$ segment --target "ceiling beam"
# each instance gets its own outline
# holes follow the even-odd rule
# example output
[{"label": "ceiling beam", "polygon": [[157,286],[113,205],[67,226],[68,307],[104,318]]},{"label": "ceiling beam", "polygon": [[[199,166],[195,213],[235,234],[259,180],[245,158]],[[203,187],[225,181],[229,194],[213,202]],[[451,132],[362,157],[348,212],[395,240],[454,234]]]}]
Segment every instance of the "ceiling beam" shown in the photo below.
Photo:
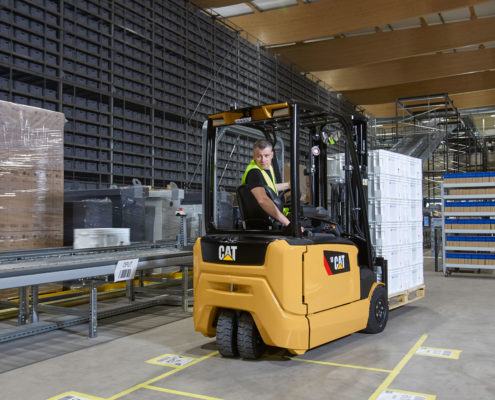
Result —
[{"label": "ceiling beam", "polygon": [[368,105],[362,105],[361,108],[363,108],[367,114],[371,115],[376,118],[388,118],[392,117],[396,115],[396,106],[395,102],[391,103],[378,104]]},{"label": "ceiling beam", "polygon": [[[481,91],[449,95],[454,105],[458,110],[487,107],[495,107],[495,89],[490,89]],[[363,105],[360,107],[364,108],[367,113],[372,115],[377,118],[387,118],[395,116],[396,112],[396,103],[395,102],[381,104],[367,105]]]},{"label": "ceiling beam", "polygon": [[454,94],[449,96],[452,100],[455,106],[459,109],[479,108],[484,107],[494,107],[495,111],[495,89],[489,89],[475,92]]},{"label": "ceiling beam", "polygon": [[495,17],[452,23],[388,32],[383,32],[359,36],[323,41],[273,49],[272,51],[298,66],[303,71],[320,71],[357,66],[420,55],[489,42],[495,40]]},{"label": "ceiling beam", "polygon": [[312,73],[318,78],[327,83],[333,88],[339,91],[366,89],[440,78],[468,73],[485,71],[495,68],[495,48],[444,54],[435,54],[391,61],[350,68]]},{"label": "ceiling beam", "polygon": [[[269,45],[294,42],[326,37],[338,34],[370,27],[378,26],[393,22],[458,8],[469,6],[489,1],[485,0],[402,0],[399,7],[396,0],[355,0],[351,1],[333,0],[327,0],[322,2],[312,3],[299,3],[295,6],[266,11],[255,16],[251,14],[229,18],[233,23],[257,38],[265,44]],[[209,1],[203,0],[195,2],[203,7],[208,6]]]},{"label": "ceiling beam", "polygon": [[393,102],[398,98],[405,98],[440,93],[448,93],[449,96],[459,93],[471,92],[495,88],[495,71],[488,71],[475,73],[411,83],[370,89],[346,91],[342,92],[343,96],[353,103],[359,105],[365,105],[387,103]]}]

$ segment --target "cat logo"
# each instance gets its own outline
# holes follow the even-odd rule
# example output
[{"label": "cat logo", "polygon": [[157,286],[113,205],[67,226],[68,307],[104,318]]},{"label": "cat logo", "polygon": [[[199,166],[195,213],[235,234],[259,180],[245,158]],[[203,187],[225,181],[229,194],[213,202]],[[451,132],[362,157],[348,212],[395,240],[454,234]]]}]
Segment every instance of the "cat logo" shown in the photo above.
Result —
[{"label": "cat logo", "polygon": [[219,260],[224,261],[235,261],[236,259],[236,254],[237,246],[226,246],[220,245],[218,248],[218,256]]},{"label": "cat logo", "polygon": [[350,267],[349,263],[348,254],[339,252],[328,251],[324,251],[324,265],[328,275],[333,275],[341,273],[350,271]]}]

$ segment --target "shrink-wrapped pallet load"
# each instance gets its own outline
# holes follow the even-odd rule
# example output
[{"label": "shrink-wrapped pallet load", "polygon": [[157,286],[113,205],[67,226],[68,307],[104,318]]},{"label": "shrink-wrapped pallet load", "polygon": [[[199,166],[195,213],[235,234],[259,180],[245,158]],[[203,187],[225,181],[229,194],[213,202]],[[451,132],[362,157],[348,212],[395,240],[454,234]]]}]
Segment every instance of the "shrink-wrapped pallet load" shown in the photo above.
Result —
[{"label": "shrink-wrapped pallet load", "polygon": [[23,105],[0,101],[0,251],[52,247],[62,246],[63,230],[63,139],[64,117],[62,113]]}]

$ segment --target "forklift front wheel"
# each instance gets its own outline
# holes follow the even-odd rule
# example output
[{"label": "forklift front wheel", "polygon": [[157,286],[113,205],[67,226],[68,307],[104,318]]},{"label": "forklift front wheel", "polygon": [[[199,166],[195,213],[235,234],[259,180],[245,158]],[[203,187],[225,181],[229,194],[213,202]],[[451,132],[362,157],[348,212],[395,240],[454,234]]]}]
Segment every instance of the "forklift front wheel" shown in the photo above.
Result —
[{"label": "forklift front wheel", "polygon": [[237,333],[237,343],[239,354],[243,359],[257,359],[263,354],[265,347],[264,343],[253,319],[250,313],[246,312],[242,312],[239,321]]},{"label": "forklift front wheel", "polygon": [[367,326],[364,331],[368,333],[378,333],[383,331],[386,325],[388,318],[388,295],[386,287],[380,285],[376,287],[372,294],[370,302],[369,315]]},{"label": "forklift front wheel", "polygon": [[217,347],[221,355],[225,357],[234,357],[238,355],[237,346],[237,313],[233,310],[225,309],[220,312],[217,323],[216,334],[216,339]]}]

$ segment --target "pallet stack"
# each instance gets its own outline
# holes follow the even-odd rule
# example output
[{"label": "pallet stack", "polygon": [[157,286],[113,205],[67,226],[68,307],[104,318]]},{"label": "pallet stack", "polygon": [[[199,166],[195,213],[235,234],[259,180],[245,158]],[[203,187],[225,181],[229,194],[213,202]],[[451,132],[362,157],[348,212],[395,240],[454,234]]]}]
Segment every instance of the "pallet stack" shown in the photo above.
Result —
[{"label": "pallet stack", "polygon": [[389,297],[395,295],[413,290],[424,284],[423,269],[423,237],[422,176],[422,163],[420,159],[384,150],[376,150],[369,153],[368,162],[368,186],[370,233],[377,256],[381,256],[388,260],[388,273],[387,280]]},{"label": "pallet stack", "polygon": [[33,107],[0,101],[0,251],[62,246],[63,235],[63,139],[64,115],[60,113]]}]

